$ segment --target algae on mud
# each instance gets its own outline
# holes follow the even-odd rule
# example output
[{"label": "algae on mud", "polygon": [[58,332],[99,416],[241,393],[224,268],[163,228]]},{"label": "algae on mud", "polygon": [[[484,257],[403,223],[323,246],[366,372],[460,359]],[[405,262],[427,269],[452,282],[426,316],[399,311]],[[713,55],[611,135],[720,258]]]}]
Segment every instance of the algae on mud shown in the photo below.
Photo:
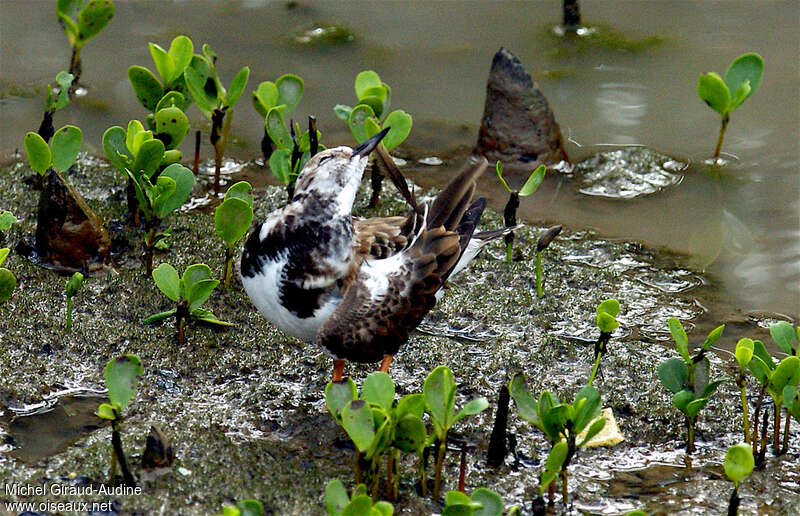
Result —
[{"label": "algae on mud", "polygon": [[[325,410],[323,394],[331,360],[323,352],[282,335],[259,316],[238,284],[212,295],[208,308],[238,326],[222,331],[206,327],[191,328],[184,348],[176,346],[173,327],[143,327],[141,319],[169,304],[139,268],[140,231],[124,230],[121,221],[111,223],[120,270],[86,279],[71,335],[63,332],[63,278],[12,253],[5,265],[19,277],[19,287],[0,311],[0,402],[5,419],[14,414],[10,408],[34,403],[50,392],[72,387],[101,388],[103,367],[110,356],[135,352],[146,366],[136,401],[128,410],[124,445],[137,465],[151,424],[160,425],[175,446],[175,467],[162,476],[141,480],[143,495],[114,498],[119,514],[211,514],[229,500],[257,498],[274,514],[323,514],[323,487],[333,477],[351,483],[351,451],[340,444],[345,436]],[[629,510],[709,512],[730,489],[720,473],[726,447],[740,438],[736,386],[726,383],[698,423],[696,468],[690,473],[681,468],[682,422],[657,382],[655,367],[669,353],[658,341],[667,340],[666,316],[689,320],[702,313],[702,305],[714,292],[702,276],[684,268],[679,257],[594,237],[590,232],[566,231],[551,244],[546,297],[536,298],[533,256],[540,227],[525,227],[516,233],[525,260],[504,265],[501,244],[488,250],[449,289],[424,326],[397,355],[391,371],[398,393],[420,392],[427,372],[446,363],[460,380],[457,403],[482,395],[492,400],[499,386],[520,370],[533,378],[531,389],[571,397],[585,382],[591,367],[595,306],[606,297],[616,297],[625,309],[595,384],[629,441],[615,447],[586,450],[574,460],[575,508],[588,514]],[[468,492],[481,485],[500,492],[507,504],[520,503],[527,509],[538,485],[539,464],[549,445],[512,411],[508,425],[519,441],[520,465],[509,459],[496,471],[483,467],[494,408],[463,422],[463,434],[480,444],[467,463]],[[109,450],[107,430],[100,430],[54,456],[30,466],[0,454],[0,478],[14,483],[51,485],[57,483],[98,485],[107,480]],[[796,513],[800,507],[796,462],[800,449],[795,439],[786,457],[768,460],[767,470],[756,473],[742,485],[742,512]],[[225,251],[214,233],[211,211],[191,209],[177,214],[168,261],[180,269],[199,260],[221,275]],[[126,210],[123,178],[108,165],[83,155],[69,178],[104,220],[121,220]],[[20,220],[6,237],[11,247],[33,235],[36,195],[21,181],[31,170],[17,162],[0,170],[0,190],[8,193],[3,202]],[[439,512],[440,506],[415,494],[413,466],[401,466],[401,498],[394,506],[413,514]],[[254,188],[257,221],[285,200],[285,189],[271,186]],[[390,188],[377,210],[364,210],[367,187],[355,203],[363,215],[398,213],[404,209]],[[452,488],[457,477],[458,457],[450,453],[446,459],[445,489]],[[502,216],[494,212],[485,214],[485,227],[500,227]],[[351,371],[359,384],[372,368],[356,365]],[[734,370],[713,355],[712,368]]]}]

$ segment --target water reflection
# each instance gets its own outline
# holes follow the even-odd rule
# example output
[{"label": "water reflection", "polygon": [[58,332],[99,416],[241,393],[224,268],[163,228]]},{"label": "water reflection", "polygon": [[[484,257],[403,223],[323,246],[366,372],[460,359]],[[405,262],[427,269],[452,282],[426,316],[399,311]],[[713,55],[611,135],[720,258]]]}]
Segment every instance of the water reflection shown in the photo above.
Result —
[{"label": "water reflection", "polygon": [[600,85],[600,89],[595,100],[595,104],[602,118],[611,124],[622,127],[632,127],[640,124],[642,118],[647,114],[647,107],[643,93],[645,89],[644,85],[636,83],[605,83]]}]

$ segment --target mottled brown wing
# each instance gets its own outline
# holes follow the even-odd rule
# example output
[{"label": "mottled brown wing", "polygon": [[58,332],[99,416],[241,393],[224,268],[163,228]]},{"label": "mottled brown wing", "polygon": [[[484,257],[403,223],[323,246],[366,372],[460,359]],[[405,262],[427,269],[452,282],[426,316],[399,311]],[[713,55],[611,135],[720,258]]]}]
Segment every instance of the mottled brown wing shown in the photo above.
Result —
[{"label": "mottled brown wing", "polygon": [[367,219],[355,219],[354,224],[356,239],[356,257],[359,264],[365,259],[381,259],[389,257],[406,248],[412,236],[415,225],[410,217],[395,216],[393,217],[378,217]]},{"label": "mottled brown wing", "polygon": [[[378,362],[384,355],[395,354],[401,345],[407,341],[410,331],[416,328],[435,303],[435,293],[441,286],[443,274],[450,270],[458,258],[460,251],[458,234],[440,227],[423,232],[414,244],[398,255],[381,264],[365,263],[355,281],[351,283],[338,307],[318,331],[317,340],[337,357],[356,362]],[[382,270],[383,265],[397,261],[397,267],[386,276],[388,284],[384,295],[377,298],[374,294],[375,278],[370,276],[376,270]]]}]

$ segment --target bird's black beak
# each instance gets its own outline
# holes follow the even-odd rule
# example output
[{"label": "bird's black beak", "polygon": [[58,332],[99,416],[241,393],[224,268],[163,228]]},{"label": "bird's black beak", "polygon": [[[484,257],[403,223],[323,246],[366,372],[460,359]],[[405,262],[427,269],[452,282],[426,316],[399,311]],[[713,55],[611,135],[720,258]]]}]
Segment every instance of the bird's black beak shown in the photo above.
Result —
[{"label": "bird's black beak", "polygon": [[365,141],[361,144],[353,149],[353,156],[357,155],[361,157],[368,156],[375,148],[389,131],[391,127],[387,127],[381,131]]}]

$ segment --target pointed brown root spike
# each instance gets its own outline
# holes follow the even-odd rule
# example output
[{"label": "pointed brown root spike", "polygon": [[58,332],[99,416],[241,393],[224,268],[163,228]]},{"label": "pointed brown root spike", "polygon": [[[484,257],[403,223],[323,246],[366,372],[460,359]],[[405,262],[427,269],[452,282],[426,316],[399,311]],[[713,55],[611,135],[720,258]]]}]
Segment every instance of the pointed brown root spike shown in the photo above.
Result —
[{"label": "pointed brown root spike", "polygon": [[201,139],[201,131],[197,130],[195,134],[195,150],[193,166],[193,171],[196,177],[199,172],[199,162]]},{"label": "pointed brown root spike", "polygon": [[504,384],[500,389],[494,425],[490,438],[487,459],[487,466],[496,468],[500,466],[503,462],[507,453],[506,440],[507,442],[507,423],[510,398],[508,387]]},{"label": "pointed brown root spike", "polygon": [[309,157],[313,157],[318,151],[318,142],[316,124],[316,118],[313,116],[309,116]]},{"label": "pointed brown root spike", "polygon": [[343,373],[345,365],[345,360],[341,360],[335,359],[334,364],[332,382],[336,383],[342,381]]},{"label": "pointed brown root spike", "polygon": [[380,366],[379,371],[388,373],[389,367],[393,360],[393,355],[385,355],[382,361]]},{"label": "pointed brown root spike", "polygon": [[458,490],[465,494],[465,486],[466,464],[466,447],[462,445],[461,451],[459,473],[459,479]]}]

